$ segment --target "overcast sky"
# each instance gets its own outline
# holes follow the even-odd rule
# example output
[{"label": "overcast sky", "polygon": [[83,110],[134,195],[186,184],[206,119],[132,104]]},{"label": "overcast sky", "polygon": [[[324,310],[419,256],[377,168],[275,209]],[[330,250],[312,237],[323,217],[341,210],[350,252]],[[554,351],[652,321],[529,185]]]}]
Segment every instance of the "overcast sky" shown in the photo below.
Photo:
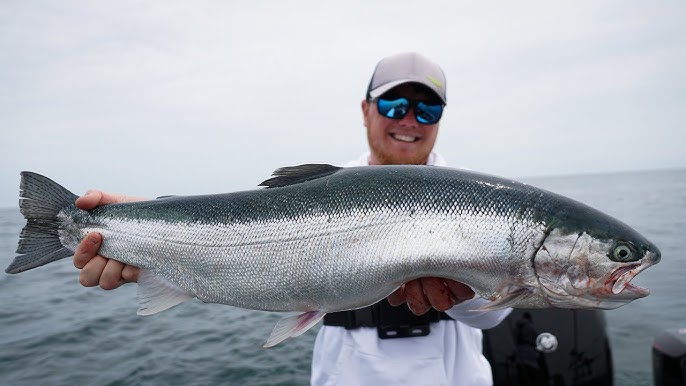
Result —
[{"label": "overcast sky", "polygon": [[441,64],[448,77],[448,101],[436,148],[451,165],[509,177],[686,167],[686,3],[682,1],[571,1],[567,2],[383,1],[282,1],[0,1],[0,6],[0,207],[17,207],[19,171],[32,170],[49,176],[79,195],[90,187],[148,197],[172,194],[216,193],[253,188],[279,166],[313,162],[343,164],[367,149],[359,106],[374,67],[383,56],[415,50]]}]

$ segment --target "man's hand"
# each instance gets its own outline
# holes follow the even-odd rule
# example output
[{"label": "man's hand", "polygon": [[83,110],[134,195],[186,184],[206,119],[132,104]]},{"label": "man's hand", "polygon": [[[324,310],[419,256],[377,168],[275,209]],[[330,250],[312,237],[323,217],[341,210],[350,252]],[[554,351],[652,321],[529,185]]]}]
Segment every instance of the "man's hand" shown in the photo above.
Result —
[{"label": "man's hand", "polygon": [[[109,290],[117,288],[126,282],[137,282],[140,269],[99,255],[97,254],[102,242],[102,236],[98,233],[91,233],[80,243],[74,255],[74,267],[81,269],[79,280],[82,285],[88,287],[99,285],[102,289]],[[101,205],[126,202],[140,201],[144,200],[143,198],[121,195],[115,195],[97,190],[90,190],[83,196],[79,197],[76,201],[76,207],[85,210],[89,210]]]},{"label": "man's hand", "polygon": [[432,277],[426,277],[410,281],[388,296],[388,300],[391,305],[397,306],[407,302],[408,306],[413,313],[417,315],[421,315],[427,312],[432,307],[440,311],[444,311],[464,301],[474,297],[474,292],[471,288],[464,284],[459,282],[447,279]]}]

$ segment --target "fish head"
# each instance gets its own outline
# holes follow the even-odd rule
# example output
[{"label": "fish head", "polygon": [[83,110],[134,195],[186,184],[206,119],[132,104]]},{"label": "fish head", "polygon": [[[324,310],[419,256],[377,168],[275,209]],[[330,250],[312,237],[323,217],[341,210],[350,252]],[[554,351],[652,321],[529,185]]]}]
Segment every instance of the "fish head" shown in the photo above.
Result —
[{"label": "fish head", "polygon": [[548,304],[562,308],[589,308],[614,309],[635,300],[649,295],[649,290],[629,283],[635,276],[647,268],[659,262],[661,257],[659,249],[653,244],[628,226],[600,212],[580,211],[587,216],[569,216],[556,220],[534,256],[534,268],[539,284],[540,293]]}]

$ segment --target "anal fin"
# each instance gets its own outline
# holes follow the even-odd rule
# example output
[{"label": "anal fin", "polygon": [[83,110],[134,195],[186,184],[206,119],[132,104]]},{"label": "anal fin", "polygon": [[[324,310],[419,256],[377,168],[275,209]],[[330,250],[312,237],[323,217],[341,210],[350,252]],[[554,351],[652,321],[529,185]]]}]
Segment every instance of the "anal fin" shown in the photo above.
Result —
[{"label": "anal fin", "polygon": [[311,311],[284,318],[277,323],[267,341],[262,347],[272,347],[281,342],[291,337],[295,337],[301,335],[319,322],[326,314],[326,312],[320,311]]}]

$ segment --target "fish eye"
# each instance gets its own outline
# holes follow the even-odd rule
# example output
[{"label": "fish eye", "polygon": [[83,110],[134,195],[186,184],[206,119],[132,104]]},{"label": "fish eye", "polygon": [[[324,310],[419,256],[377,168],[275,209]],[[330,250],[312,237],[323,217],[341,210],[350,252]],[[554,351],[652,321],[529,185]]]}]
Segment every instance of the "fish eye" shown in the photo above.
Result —
[{"label": "fish eye", "polygon": [[618,244],[614,249],[612,254],[613,260],[620,262],[625,262],[633,260],[633,252],[631,248],[627,245],[623,244]]}]

